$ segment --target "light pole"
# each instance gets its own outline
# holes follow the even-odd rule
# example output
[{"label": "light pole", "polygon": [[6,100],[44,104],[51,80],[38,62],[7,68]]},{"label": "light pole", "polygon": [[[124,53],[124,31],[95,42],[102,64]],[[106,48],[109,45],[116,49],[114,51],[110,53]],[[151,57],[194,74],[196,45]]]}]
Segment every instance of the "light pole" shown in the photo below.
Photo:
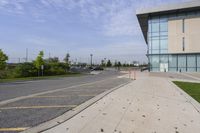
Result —
[{"label": "light pole", "polygon": [[92,66],[92,60],[93,54],[90,54],[91,58],[91,68]]},{"label": "light pole", "polygon": [[25,59],[27,63],[28,61],[28,48],[26,48],[26,59]]},{"label": "light pole", "polygon": [[106,58],[104,58],[104,66],[105,68],[107,63],[106,62]]}]

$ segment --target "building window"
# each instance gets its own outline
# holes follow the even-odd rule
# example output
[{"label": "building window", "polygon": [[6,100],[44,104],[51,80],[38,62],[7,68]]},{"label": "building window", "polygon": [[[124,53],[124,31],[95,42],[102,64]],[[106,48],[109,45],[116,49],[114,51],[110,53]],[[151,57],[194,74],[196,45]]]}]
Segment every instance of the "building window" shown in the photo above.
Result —
[{"label": "building window", "polygon": [[151,62],[152,60],[151,65],[153,68],[159,68],[159,64],[160,66],[159,61],[159,55],[155,55],[151,56],[152,58]]},{"label": "building window", "polygon": [[196,71],[196,55],[187,55],[187,71],[194,72]]},{"label": "building window", "polygon": [[159,32],[159,23],[152,23],[152,32]]},{"label": "building window", "polygon": [[159,40],[155,39],[153,39],[152,42],[152,49],[158,49],[159,51]]},{"label": "building window", "polygon": [[168,30],[168,23],[166,22],[161,22],[160,25],[160,32],[167,32]]},{"label": "building window", "polygon": [[149,48],[148,46],[149,52],[149,54],[154,54],[167,53],[168,51],[168,43],[167,45],[168,41],[167,42],[168,38],[168,15],[163,15],[165,16],[151,16],[148,23],[148,40]]},{"label": "building window", "polygon": [[178,55],[178,71],[181,72],[185,72],[186,70],[186,55]]},{"label": "building window", "polygon": [[185,19],[182,19],[182,33],[186,32],[185,31]]},{"label": "building window", "polygon": [[185,51],[185,38],[183,36],[182,41],[182,50]]},{"label": "building window", "polygon": [[197,57],[197,71],[200,72],[200,55],[196,55]]},{"label": "building window", "polygon": [[176,72],[177,68],[177,55],[169,55],[169,68],[173,68]]}]

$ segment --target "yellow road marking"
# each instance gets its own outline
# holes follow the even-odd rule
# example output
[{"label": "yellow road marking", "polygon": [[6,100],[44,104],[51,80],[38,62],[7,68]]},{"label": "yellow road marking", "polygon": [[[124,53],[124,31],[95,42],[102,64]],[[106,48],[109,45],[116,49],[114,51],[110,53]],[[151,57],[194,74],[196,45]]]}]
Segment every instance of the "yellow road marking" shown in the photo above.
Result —
[{"label": "yellow road marking", "polygon": [[71,108],[78,106],[76,105],[56,105],[54,106],[23,106],[19,107],[21,106],[17,107],[6,107],[0,108],[0,110],[4,110],[15,109],[34,109],[47,108],[62,108],[73,107]]},{"label": "yellow road marking", "polygon": [[70,95],[62,95],[58,96],[36,96],[33,98],[57,98],[61,97],[61,98],[69,96]]},{"label": "yellow road marking", "polygon": [[85,94],[81,95],[83,94],[77,96],[96,96],[94,95],[86,95],[88,94],[83,95]]},{"label": "yellow road marking", "polygon": [[6,131],[8,132],[13,131],[23,131],[29,128],[30,127],[21,127],[19,128],[0,128],[0,132],[1,131],[7,132]]},{"label": "yellow road marking", "polygon": [[[51,96],[36,96],[32,98],[64,98],[72,95],[70,93],[69,95],[65,95],[53,96],[49,95]],[[90,95],[84,94],[86,95],[82,94],[77,96],[96,96],[94,95]],[[74,95],[76,95],[75,93]]]}]

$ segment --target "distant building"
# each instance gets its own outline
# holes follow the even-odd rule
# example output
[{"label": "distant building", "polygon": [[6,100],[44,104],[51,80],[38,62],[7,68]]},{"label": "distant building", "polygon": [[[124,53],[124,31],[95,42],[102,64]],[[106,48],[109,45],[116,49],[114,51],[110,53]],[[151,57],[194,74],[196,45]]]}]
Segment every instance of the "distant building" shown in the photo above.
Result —
[{"label": "distant building", "polygon": [[180,3],[182,4],[174,5],[162,6],[155,8],[142,10],[137,12],[137,17],[139,22],[148,48],[147,53],[149,64],[149,71],[160,71],[162,72],[167,71],[171,71],[175,72],[179,71],[184,72],[200,72],[200,1],[193,1],[195,2]]}]

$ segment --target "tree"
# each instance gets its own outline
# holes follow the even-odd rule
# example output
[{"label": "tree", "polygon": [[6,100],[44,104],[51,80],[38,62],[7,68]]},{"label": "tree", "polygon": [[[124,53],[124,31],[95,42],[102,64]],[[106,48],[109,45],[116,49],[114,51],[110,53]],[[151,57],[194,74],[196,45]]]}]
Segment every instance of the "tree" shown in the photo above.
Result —
[{"label": "tree", "polygon": [[66,64],[66,68],[68,72],[70,68],[70,60],[69,62],[70,55],[71,54],[67,53],[64,59],[64,60]]},{"label": "tree", "polygon": [[0,70],[4,70],[6,66],[6,61],[8,60],[8,56],[6,54],[5,55],[1,49],[0,50]]},{"label": "tree", "polygon": [[70,55],[71,54],[67,53],[64,59],[65,63],[69,64],[69,61]]},{"label": "tree", "polygon": [[106,65],[107,67],[111,67],[112,65],[111,61],[109,60],[108,60]]},{"label": "tree", "polygon": [[125,64],[124,62],[123,67],[129,67],[130,65],[126,63]]},{"label": "tree", "polygon": [[121,64],[121,63],[122,62],[118,61],[119,62],[115,61],[115,68],[116,66],[118,70],[120,70]]},{"label": "tree", "polygon": [[40,51],[35,61],[34,60],[34,64],[38,71],[38,77],[40,74],[40,70],[42,65],[44,65],[44,59],[43,61],[44,52],[42,51]]},{"label": "tree", "polygon": [[101,60],[101,66],[104,67],[105,67],[105,63],[104,60]]},{"label": "tree", "polygon": [[57,62],[53,62],[45,64],[45,70],[44,68],[45,75],[57,75],[66,74],[66,64],[61,62],[55,63]]},{"label": "tree", "polygon": [[118,67],[121,67],[121,62],[119,60],[118,65]]},{"label": "tree", "polygon": [[47,59],[47,61],[45,62],[52,63],[59,63],[59,58],[58,57],[55,57]]},{"label": "tree", "polygon": [[37,76],[37,70],[34,65],[33,63],[25,62],[27,63],[18,64],[15,68],[13,74],[12,72],[12,77],[18,78],[21,77],[28,77]]}]

